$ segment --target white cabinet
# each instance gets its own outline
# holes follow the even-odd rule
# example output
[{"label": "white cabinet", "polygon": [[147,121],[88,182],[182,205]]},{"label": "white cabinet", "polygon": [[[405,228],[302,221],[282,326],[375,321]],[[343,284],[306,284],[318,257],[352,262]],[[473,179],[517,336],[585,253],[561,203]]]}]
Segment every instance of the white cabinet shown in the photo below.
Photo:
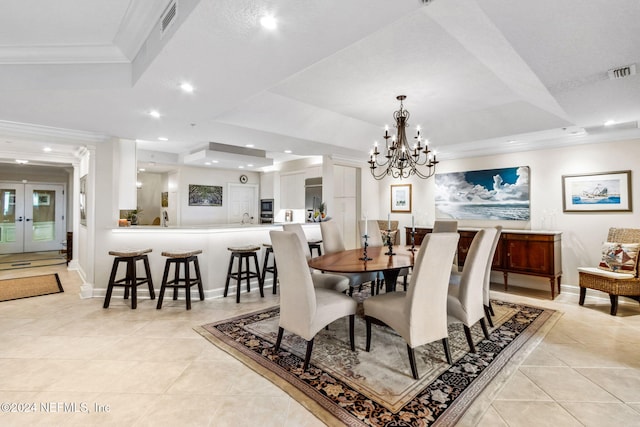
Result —
[{"label": "white cabinet", "polygon": [[260,175],[260,199],[274,199],[275,197],[274,186],[274,182],[277,175],[273,172],[267,172]]},{"label": "white cabinet", "polygon": [[280,179],[280,192],[281,196],[280,207],[282,209],[305,209],[305,175],[304,171],[299,173],[281,174]]},{"label": "white cabinet", "polygon": [[333,167],[334,189],[334,195],[335,207],[329,209],[329,213],[336,221],[341,229],[345,246],[348,250],[359,246],[356,223],[357,200],[356,196],[357,190],[357,175],[358,171],[356,168],[337,165]]},{"label": "white cabinet", "polygon": [[334,166],[334,197],[356,197],[356,168],[340,166]]}]

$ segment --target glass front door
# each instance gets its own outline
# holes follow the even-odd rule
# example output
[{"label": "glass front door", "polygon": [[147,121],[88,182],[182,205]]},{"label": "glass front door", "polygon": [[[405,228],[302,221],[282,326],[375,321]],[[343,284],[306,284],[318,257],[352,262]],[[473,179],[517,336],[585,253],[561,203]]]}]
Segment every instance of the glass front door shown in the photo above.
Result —
[{"label": "glass front door", "polygon": [[56,250],[60,249],[65,238],[64,233],[65,228],[64,217],[64,194],[62,185],[42,184],[22,184],[0,183],[0,253],[14,253]]}]

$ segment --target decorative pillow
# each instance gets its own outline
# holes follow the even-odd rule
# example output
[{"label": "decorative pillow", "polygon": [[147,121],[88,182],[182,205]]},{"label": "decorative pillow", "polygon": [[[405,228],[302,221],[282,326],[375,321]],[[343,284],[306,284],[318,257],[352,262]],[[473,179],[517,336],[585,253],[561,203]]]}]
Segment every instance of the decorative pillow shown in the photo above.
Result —
[{"label": "decorative pillow", "polygon": [[399,230],[392,230],[390,234],[387,230],[381,230],[382,238],[383,241],[385,245],[388,245],[389,239],[389,234],[393,245],[396,241],[396,235],[398,231]]},{"label": "decorative pillow", "polygon": [[636,243],[628,243],[604,242],[602,246],[602,256],[598,268],[609,271],[624,273],[635,273],[638,254],[640,244]]}]

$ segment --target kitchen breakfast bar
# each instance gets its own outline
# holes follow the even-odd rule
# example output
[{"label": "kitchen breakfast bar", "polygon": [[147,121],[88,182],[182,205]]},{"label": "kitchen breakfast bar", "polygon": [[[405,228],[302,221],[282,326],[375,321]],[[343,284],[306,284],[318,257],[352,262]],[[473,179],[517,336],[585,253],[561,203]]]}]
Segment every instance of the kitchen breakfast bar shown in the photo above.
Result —
[{"label": "kitchen breakfast bar", "polygon": [[[282,224],[271,224],[218,224],[202,226],[179,227],[137,226],[113,228],[108,237],[108,251],[118,251],[134,249],[152,249],[148,256],[154,287],[158,291],[162,280],[166,258],[162,256],[162,252],[202,250],[202,253],[198,255],[205,299],[221,297],[223,296],[231,252],[227,248],[234,247],[257,246],[261,248],[258,255],[261,270],[265,249],[263,245],[270,243],[269,231],[274,230],[282,230]],[[96,280],[96,285],[93,290],[93,297],[105,296],[112,260],[105,252],[104,263]],[[322,240],[319,223],[302,223],[302,227],[308,240]],[[139,298],[149,298],[149,292],[145,285],[139,288]],[[265,289],[272,287],[272,274],[265,277]],[[251,283],[252,289],[258,290],[257,281]],[[198,298],[195,287],[192,292],[194,298]],[[243,292],[246,291],[243,281]],[[180,298],[185,297],[180,292]],[[121,293],[113,298],[120,297]]]}]

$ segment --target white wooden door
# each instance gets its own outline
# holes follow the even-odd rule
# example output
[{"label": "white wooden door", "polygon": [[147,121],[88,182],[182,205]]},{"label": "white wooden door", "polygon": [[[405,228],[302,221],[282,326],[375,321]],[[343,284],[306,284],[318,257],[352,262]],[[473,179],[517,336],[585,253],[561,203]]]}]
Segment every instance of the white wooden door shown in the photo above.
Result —
[{"label": "white wooden door", "polygon": [[48,184],[25,184],[24,211],[25,215],[24,228],[24,252],[48,251],[61,249],[62,243],[67,238],[64,236],[65,224],[64,186],[60,185]]},{"label": "white wooden door", "polygon": [[66,240],[65,229],[64,185],[42,184],[0,183],[0,254],[57,250],[62,248],[62,243]]},{"label": "white wooden door", "polygon": [[228,189],[228,196],[229,200],[228,207],[228,221],[230,224],[245,223],[259,223],[257,207],[258,201],[258,186],[249,184],[229,184]]},{"label": "white wooden door", "polygon": [[20,253],[24,251],[24,184],[8,183],[0,183],[0,254],[16,253]]}]

